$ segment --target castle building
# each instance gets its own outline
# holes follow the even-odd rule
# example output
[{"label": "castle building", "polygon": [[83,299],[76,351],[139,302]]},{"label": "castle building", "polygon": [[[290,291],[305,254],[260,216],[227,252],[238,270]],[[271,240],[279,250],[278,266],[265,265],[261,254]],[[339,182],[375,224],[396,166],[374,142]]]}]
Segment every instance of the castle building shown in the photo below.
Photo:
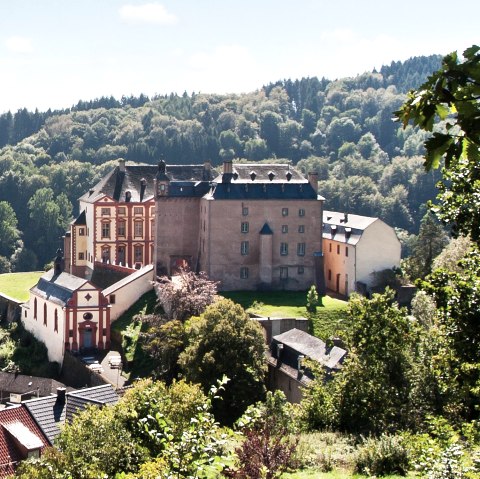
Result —
[{"label": "castle building", "polygon": [[210,279],[220,282],[220,290],[244,290],[267,289],[304,290],[314,284],[323,292],[322,214],[323,198],[317,194],[317,176],[312,174],[308,180],[291,166],[283,164],[234,164],[227,160],[223,166],[223,171],[212,180],[208,174],[201,180],[186,180],[178,174],[179,166],[168,166],[161,161],[156,177],[155,198],[155,247],[154,260],[158,274],[173,275],[178,268],[187,266],[194,271],[205,271]]},{"label": "castle building", "polygon": [[81,213],[71,225],[70,230],[66,236],[64,248],[67,272],[80,277],[91,277],[96,264],[106,264],[138,269],[152,263],[153,249],[153,232],[154,210],[153,179],[156,171],[155,167],[144,165],[125,166],[125,161],[121,160],[118,165],[99,182],[79,199]]},{"label": "castle building", "polygon": [[73,222],[65,240],[66,270],[73,275],[90,278],[96,266],[107,265],[137,269],[153,263],[157,274],[173,275],[181,268],[189,268],[194,271],[205,271],[210,279],[218,281],[220,290],[276,289],[305,290],[314,284],[323,292],[322,214],[323,198],[317,194],[317,176],[312,174],[309,179],[287,164],[233,164],[229,161],[225,162],[221,174],[208,163],[197,165],[167,165],[162,161],[157,165],[126,165],[122,159],[118,165],[87,193],[80,198],[80,216]]}]

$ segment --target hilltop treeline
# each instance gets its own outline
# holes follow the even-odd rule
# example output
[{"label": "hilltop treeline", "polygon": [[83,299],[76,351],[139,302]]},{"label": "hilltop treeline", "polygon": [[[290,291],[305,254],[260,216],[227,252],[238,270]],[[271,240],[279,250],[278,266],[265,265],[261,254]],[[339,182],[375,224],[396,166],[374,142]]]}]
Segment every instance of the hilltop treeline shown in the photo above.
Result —
[{"label": "hilltop treeline", "polygon": [[376,71],[336,81],[314,78],[278,81],[249,94],[225,95],[195,93],[179,95],[124,97],[118,101],[112,97],[80,102],[72,108],[63,111],[31,112],[25,109],[0,116],[0,224],[8,224],[8,238],[0,232],[0,270],[40,266],[51,258],[69,221],[76,212],[78,198],[120,158],[136,162],[155,163],[162,157],[169,163],[184,164],[210,161],[216,166],[226,159],[245,161],[288,161],[305,171],[314,169],[319,173],[321,193],[325,196],[327,208],[381,217],[391,224],[415,232],[424,213],[423,204],[435,195],[435,178],[433,173],[425,174],[420,157],[423,152],[424,133],[411,128],[404,130],[392,121],[392,113],[404,102],[406,90],[417,86],[440,65],[441,56],[413,58],[405,62],[395,62]]}]

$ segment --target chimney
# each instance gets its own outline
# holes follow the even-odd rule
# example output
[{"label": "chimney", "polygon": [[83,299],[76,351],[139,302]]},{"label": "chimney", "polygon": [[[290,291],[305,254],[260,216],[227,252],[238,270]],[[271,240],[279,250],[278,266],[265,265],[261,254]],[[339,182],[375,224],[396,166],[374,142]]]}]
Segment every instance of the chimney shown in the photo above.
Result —
[{"label": "chimney", "polygon": [[344,223],[346,224],[348,221],[348,213],[345,212],[344,215]]},{"label": "chimney", "polygon": [[233,165],[231,160],[225,160],[223,164],[223,169],[222,182],[225,183],[230,183],[232,179],[233,175]]},{"label": "chimney", "polygon": [[211,165],[210,161],[205,161],[203,165],[203,172],[202,177],[203,175],[203,180],[206,181],[210,180],[211,174]]},{"label": "chimney", "polygon": [[308,180],[315,192],[318,192],[318,173],[314,172],[309,172],[308,175]]},{"label": "chimney", "polygon": [[56,389],[57,393],[57,402],[62,404],[65,403],[66,395],[66,388],[60,387],[59,387]]},{"label": "chimney", "polygon": [[62,273],[64,265],[62,250],[60,248],[58,249],[57,250],[56,257],[54,261],[54,275],[56,276]]},{"label": "chimney", "polygon": [[119,159],[118,161],[119,171],[123,173],[126,171],[125,164],[126,163],[124,159]]}]

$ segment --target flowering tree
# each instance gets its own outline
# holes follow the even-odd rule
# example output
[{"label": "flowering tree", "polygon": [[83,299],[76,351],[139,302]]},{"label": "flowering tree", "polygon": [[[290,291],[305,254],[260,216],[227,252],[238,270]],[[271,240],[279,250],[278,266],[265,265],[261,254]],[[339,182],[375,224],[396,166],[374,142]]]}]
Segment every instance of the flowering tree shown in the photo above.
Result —
[{"label": "flowering tree", "polygon": [[182,321],[188,320],[191,316],[198,316],[205,310],[207,306],[213,303],[216,295],[218,282],[209,280],[205,272],[201,272],[197,274],[191,271],[182,270],[179,275],[171,279],[165,276],[157,278],[157,281],[154,286],[159,302],[163,309],[167,319],[176,319]]}]

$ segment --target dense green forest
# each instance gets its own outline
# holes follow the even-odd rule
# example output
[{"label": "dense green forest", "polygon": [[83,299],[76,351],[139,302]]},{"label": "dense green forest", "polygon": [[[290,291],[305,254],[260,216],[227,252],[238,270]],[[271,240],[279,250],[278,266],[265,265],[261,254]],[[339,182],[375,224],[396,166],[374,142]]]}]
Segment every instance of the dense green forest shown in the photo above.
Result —
[{"label": "dense green forest", "polygon": [[308,78],[278,81],[251,93],[239,95],[191,94],[145,97],[102,98],[91,101],[80,101],[76,106],[62,111],[30,112],[26,109],[0,114],[0,272],[40,268],[51,259],[69,222],[77,212],[77,199],[111,167],[118,158],[154,164],[162,157],[170,164],[188,164],[209,161],[216,165],[229,158],[241,161],[288,161],[304,170],[316,170],[319,174],[321,194],[326,198],[326,208],[380,217],[392,225],[412,233],[417,233],[427,200],[435,198],[435,183],[440,177],[438,172],[426,172],[421,158],[426,132],[410,127],[403,129],[392,120],[393,114],[405,100],[407,91],[420,85],[440,64],[441,56],[418,57],[351,78],[335,80]]}]

